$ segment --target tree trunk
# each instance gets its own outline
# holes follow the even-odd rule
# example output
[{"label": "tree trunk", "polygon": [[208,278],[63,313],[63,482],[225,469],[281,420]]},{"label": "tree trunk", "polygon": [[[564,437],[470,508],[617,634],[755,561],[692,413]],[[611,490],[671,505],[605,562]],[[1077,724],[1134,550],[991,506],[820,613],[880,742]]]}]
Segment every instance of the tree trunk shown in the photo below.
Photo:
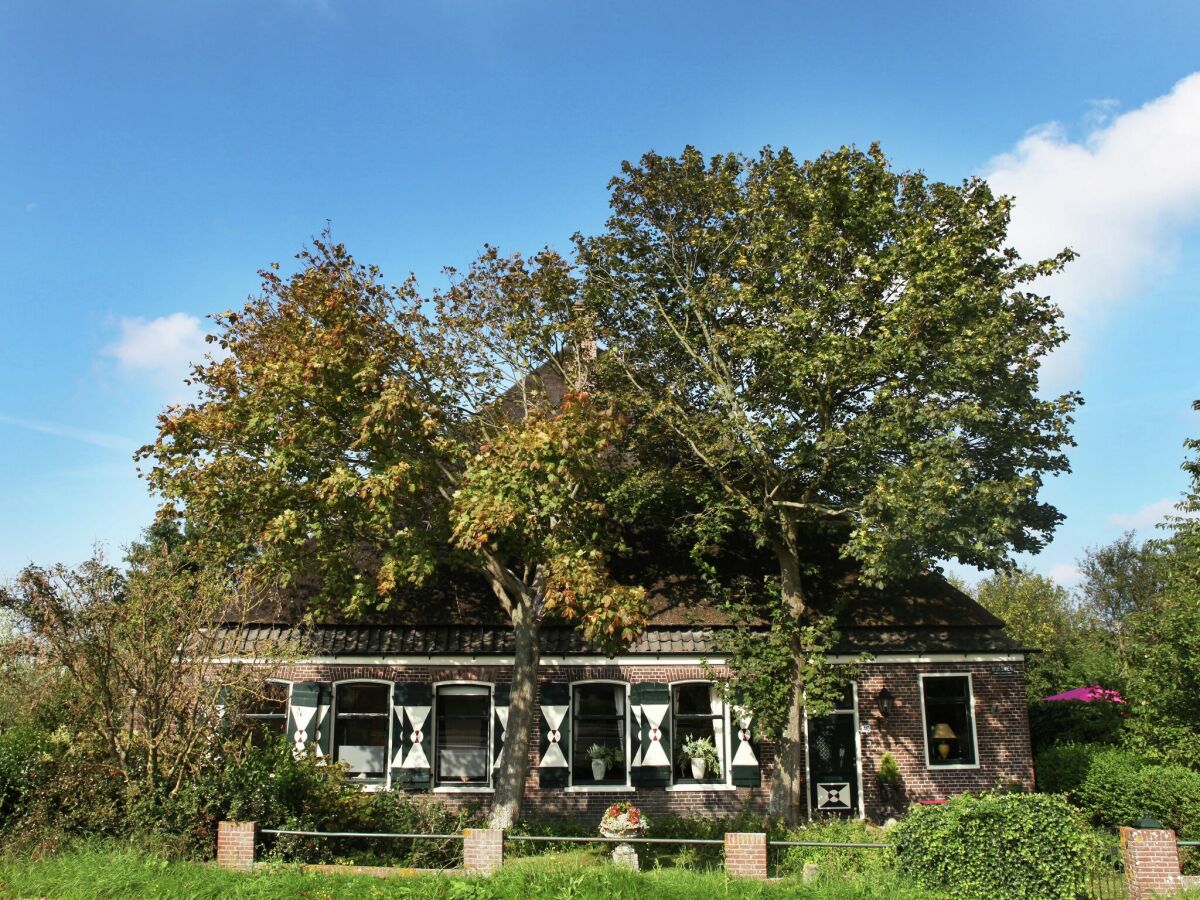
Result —
[{"label": "tree trunk", "polygon": [[538,638],[540,628],[531,603],[523,600],[514,604],[512,617],[515,635],[515,653],[507,723],[501,764],[495,785],[494,802],[489,824],[493,828],[509,828],[520,816],[522,799],[529,766],[530,738],[534,723],[537,681],[540,653]]},{"label": "tree trunk", "polygon": [[[789,824],[797,824],[804,818],[806,781],[804,724],[805,708],[804,659],[805,647],[797,634],[792,639],[792,651],[794,662],[791,700],[785,732],[779,738],[776,748],[776,761],[771,784],[768,811],[771,815],[780,817]],[[782,597],[790,614],[798,625],[802,622],[807,609],[800,575],[798,537],[794,523],[786,521],[784,542],[775,548],[780,567]]]}]

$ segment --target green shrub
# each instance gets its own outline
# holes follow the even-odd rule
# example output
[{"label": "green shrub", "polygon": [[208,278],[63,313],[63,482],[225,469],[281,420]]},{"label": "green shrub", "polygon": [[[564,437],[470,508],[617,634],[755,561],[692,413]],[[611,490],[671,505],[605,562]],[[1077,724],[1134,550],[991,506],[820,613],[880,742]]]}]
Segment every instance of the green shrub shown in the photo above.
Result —
[{"label": "green shrub", "polygon": [[1086,779],[1092,758],[1100,749],[1090,745],[1074,743],[1061,743],[1053,746],[1037,755],[1035,763],[1036,780],[1038,790],[1044,793],[1060,793],[1077,800],[1079,789]]},{"label": "green shrub", "polygon": [[18,819],[25,813],[28,800],[33,797],[40,757],[48,747],[49,735],[34,726],[18,725],[0,733],[0,832]]},{"label": "green shrub", "polygon": [[889,834],[901,872],[926,890],[946,890],[958,898],[1025,898],[1029,900],[1071,900],[1083,892],[1088,862],[1096,850],[1080,814],[1060,796],[1040,794],[1009,794],[1005,795],[959,796],[940,806],[915,807]]},{"label": "green shrub", "polygon": [[[865,881],[890,878],[895,865],[895,857],[890,848],[786,847],[779,858],[775,874],[782,877],[802,874],[806,864],[815,863],[818,867],[818,877],[822,880],[845,880]],[[868,844],[885,843],[886,831],[859,820],[830,819],[824,822],[816,822],[783,835],[779,839],[795,841]]]},{"label": "green shrub", "polygon": [[1121,704],[1102,702],[1056,701],[1031,703],[1029,707],[1030,729],[1035,753],[1040,754],[1050,747],[1066,743],[1102,746],[1113,746],[1120,743],[1125,729],[1126,708]]},{"label": "green shrub", "polygon": [[1145,813],[1145,800],[1136,775],[1148,763],[1141,757],[1125,750],[1109,749],[1096,752],[1091,756],[1086,777],[1073,794],[1079,806],[1085,810],[1095,823],[1110,828],[1130,825]]}]

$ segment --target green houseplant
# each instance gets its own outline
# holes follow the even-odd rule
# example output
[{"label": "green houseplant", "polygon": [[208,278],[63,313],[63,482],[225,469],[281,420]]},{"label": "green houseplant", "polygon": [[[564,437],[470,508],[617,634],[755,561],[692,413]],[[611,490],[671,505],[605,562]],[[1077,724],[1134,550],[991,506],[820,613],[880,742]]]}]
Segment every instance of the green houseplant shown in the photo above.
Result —
[{"label": "green houseplant", "polygon": [[720,772],[720,759],[713,741],[707,737],[695,737],[687,735],[680,749],[679,760],[685,774],[690,766],[691,777],[699,780],[704,779],[709,772]]}]

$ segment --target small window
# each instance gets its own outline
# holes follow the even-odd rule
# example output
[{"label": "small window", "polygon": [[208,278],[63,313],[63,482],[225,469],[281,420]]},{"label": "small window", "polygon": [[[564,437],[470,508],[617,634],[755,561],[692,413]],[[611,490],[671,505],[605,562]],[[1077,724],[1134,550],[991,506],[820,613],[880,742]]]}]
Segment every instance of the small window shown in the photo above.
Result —
[{"label": "small window", "polygon": [[290,683],[282,681],[271,680],[265,682],[259,692],[251,694],[246,709],[242,714],[251,734],[252,742],[257,746],[265,746],[276,743],[286,731]]},{"label": "small window", "polygon": [[347,682],[336,685],[336,713],[334,737],[334,755],[337,762],[346,766],[351,777],[358,780],[377,783],[386,781],[386,773],[389,755],[391,685],[367,682]]},{"label": "small window", "polygon": [[572,784],[577,785],[627,785],[626,734],[626,685],[599,683],[584,683],[573,685],[571,742],[572,746],[571,762]]},{"label": "small window", "polygon": [[492,712],[490,691],[487,685],[447,685],[436,688],[436,784],[441,785],[488,785],[490,777],[490,736]]},{"label": "small window", "polygon": [[[673,737],[675,749],[674,783],[700,783],[723,782],[725,778],[725,715],[724,706],[718,685],[707,682],[675,684],[672,689]],[[697,758],[705,760],[703,764],[693,764],[692,757],[683,750],[689,742],[697,742],[712,748]]]},{"label": "small window", "polygon": [[922,676],[922,695],[926,736],[927,759],[929,767],[976,765],[976,752],[972,706],[971,682],[968,675]]}]

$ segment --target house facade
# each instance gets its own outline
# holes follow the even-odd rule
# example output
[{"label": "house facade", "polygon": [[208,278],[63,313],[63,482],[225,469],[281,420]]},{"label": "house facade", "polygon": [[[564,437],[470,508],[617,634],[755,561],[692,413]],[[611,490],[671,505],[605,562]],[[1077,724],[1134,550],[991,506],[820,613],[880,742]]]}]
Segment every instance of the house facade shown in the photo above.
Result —
[{"label": "house facade", "polygon": [[[1001,622],[937,576],[929,576],[891,593],[856,591],[839,619],[840,642],[831,651],[834,661],[870,654],[832,714],[806,722],[808,813],[814,817],[837,815],[882,820],[912,803],[1003,786],[1033,789],[1033,772],[1024,689],[1025,650],[1008,638]],[[543,626],[535,723],[530,745],[524,809],[539,816],[596,820],[613,801],[630,800],[647,811],[720,816],[766,811],[774,756],[772,743],[758,735],[752,716],[724,702],[716,683],[725,673],[718,632],[731,625],[712,612],[661,603],[644,634],[617,657],[592,652],[570,626]],[[488,807],[506,742],[513,633],[499,624],[335,624],[302,629],[274,624],[239,626],[228,633],[227,660],[257,662],[256,649],[267,643],[289,647],[287,662],[265,669],[267,701],[252,713],[262,725],[286,732],[293,747],[343,765],[368,790],[400,790],[428,795],[444,802]],[[683,743],[697,737],[711,742],[717,757],[699,770],[681,753]],[[882,788],[876,776],[884,753],[892,753],[902,774],[899,791]]]}]

